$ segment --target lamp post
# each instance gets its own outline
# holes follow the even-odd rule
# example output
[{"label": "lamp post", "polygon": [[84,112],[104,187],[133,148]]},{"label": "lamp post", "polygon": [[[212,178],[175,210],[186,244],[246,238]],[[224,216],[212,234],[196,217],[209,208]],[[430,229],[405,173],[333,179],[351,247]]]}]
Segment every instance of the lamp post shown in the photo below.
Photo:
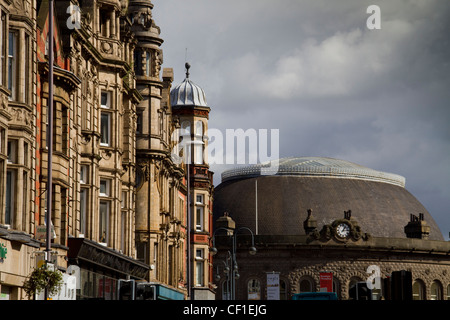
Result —
[{"label": "lamp post", "polygon": [[[223,263],[224,267],[223,273],[225,274],[226,278],[225,282],[224,280],[224,285],[226,285],[226,298],[223,300],[230,300],[230,284],[231,276],[230,278],[231,262],[231,253],[229,250],[227,251],[228,255],[225,262],[224,260],[220,261]],[[220,281],[221,277],[220,278],[219,267],[218,265],[215,278],[216,282]]]},{"label": "lamp post", "polygon": [[[54,29],[53,31],[54,23],[54,4],[53,0],[49,0],[49,27],[48,40],[49,44],[48,57],[49,70],[48,77],[48,124],[47,129],[48,133],[47,137],[48,157],[48,170],[46,207],[46,240],[45,261],[47,265],[51,260],[51,235],[52,213],[52,164],[53,142],[53,71],[54,53],[53,49],[54,37]],[[48,291],[46,287],[43,299],[48,300]]]},{"label": "lamp post", "polygon": [[212,239],[212,246],[210,249],[211,254],[213,255],[217,254],[218,250],[215,246],[215,236],[217,232],[222,231],[226,231],[227,235],[232,239],[232,252],[228,251],[229,253],[229,258],[227,258],[227,262],[226,266],[230,268],[231,274],[229,277],[231,293],[231,300],[235,300],[236,282],[235,282],[240,276],[238,272],[238,266],[236,258],[237,240],[237,236],[241,230],[245,230],[251,233],[252,241],[252,245],[249,249],[249,253],[252,255],[256,254],[257,250],[254,244],[254,234],[249,228],[245,227],[240,227],[237,229],[228,228],[224,227],[220,227],[214,231]]}]

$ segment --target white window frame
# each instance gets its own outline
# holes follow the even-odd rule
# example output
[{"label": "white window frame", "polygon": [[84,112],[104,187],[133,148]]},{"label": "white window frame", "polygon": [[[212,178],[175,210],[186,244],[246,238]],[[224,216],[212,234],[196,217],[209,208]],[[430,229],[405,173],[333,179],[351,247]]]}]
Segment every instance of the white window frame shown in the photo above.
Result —
[{"label": "white window frame", "polygon": [[200,232],[205,230],[204,229],[204,216],[205,212],[204,205],[204,195],[202,194],[196,194],[195,202],[196,206],[196,231]]},{"label": "white window frame", "polygon": [[196,194],[196,204],[200,204],[203,205],[204,203],[204,195],[202,194]]}]

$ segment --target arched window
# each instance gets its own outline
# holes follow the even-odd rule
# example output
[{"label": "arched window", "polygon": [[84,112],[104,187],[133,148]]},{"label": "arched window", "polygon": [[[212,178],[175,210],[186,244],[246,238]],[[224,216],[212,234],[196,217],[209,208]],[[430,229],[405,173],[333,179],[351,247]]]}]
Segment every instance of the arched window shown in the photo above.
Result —
[{"label": "arched window", "polygon": [[450,300],[450,284],[448,284],[447,287],[447,300]]},{"label": "arched window", "polygon": [[425,298],[425,286],[423,282],[420,280],[418,279],[414,281],[413,286],[413,300],[424,300]]},{"label": "arched window", "polygon": [[305,292],[314,292],[314,281],[312,278],[305,276],[300,279],[300,284],[299,289],[300,293]]},{"label": "arched window", "polygon": [[366,298],[368,297],[366,296],[361,295],[362,291],[357,289],[359,288],[358,283],[363,281],[361,278],[357,277],[352,277],[349,282],[348,293],[349,291],[349,298],[351,299],[362,300]]},{"label": "arched window", "polygon": [[248,300],[260,300],[261,298],[261,284],[259,280],[257,279],[250,279],[248,282]]},{"label": "arched window", "polygon": [[285,280],[280,279],[280,300],[288,300],[288,291],[287,284]]},{"label": "arched window", "polygon": [[204,131],[203,127],[204,129],[203,122],[201,120],[197,120],[195,123],[195,135],[201,137],[203,136]]},{"label": "arched window", "polygon": [[432,282],[431,287],[431,292],[430,299],[433,300],[442,300],[442,287],[441,283],[437,280],[436,280]]}]

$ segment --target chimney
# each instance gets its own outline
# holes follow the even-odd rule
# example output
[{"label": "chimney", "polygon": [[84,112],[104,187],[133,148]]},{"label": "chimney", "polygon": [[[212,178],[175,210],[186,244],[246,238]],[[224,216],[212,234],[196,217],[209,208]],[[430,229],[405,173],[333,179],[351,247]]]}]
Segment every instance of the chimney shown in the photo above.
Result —
[{"label": "chimney", "polygon": [[223,227],[224,228],[228,229],[227,233],[228,235],[232,235],[235,228],[235,221],[229,216],[228,212],[224,212],[224,215],[218,218],[215,223],[214,227],[217,228]]}]

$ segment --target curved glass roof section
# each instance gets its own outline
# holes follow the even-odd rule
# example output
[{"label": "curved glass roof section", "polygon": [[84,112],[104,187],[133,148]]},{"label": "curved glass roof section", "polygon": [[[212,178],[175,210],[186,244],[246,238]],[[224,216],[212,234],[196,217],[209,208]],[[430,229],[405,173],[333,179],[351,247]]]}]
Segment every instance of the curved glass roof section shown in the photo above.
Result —
[{"label": "curved glass roof section", "polygon": [[382,182],[405,187],[405,178],[399,175],[375,170],[348,161],[331,158],[321,157],[289,157],[258,164],[240,167],[224,171],[221,176],[223,182],[229,180],[244,178],[261,176],[278,175],[318,177],[342,178],[347,179],[358,179],[362,180]]}]

